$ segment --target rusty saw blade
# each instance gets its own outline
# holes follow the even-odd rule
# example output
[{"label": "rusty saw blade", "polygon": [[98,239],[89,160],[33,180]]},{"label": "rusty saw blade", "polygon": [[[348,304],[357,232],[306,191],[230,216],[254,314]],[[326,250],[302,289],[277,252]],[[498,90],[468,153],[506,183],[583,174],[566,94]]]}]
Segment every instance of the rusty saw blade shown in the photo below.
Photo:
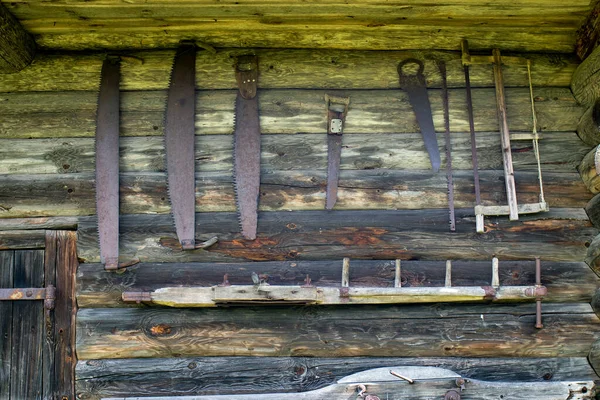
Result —
[{"label": "rusty saw blade", "polygon": [[100,252],[100,258],[106,269],[117,269],[119,254],[119,105],[119,84],[120,74],[119,59],[115,57],[107,57],[103,62],[98,103],[95,142],[96,162],[96,203]]},{"label": "rusty saw blade", "polygon": [[[424,68],[422,61],[410,58],[399,63],[397,69],[399,76],[399,81],[400,87],[408,93],[409,101],[412,107],[419,125],[425,146],[429,156],[432,168],[435,172],[439,171],[441,162],[440,157],[436,134],[432,118],[432,114],[426,86],[425,78],[423,74]],[[409,64],[416,64],[418,68],[417,73],[407,73],[405,70]]]},{"label": "rusty saw blade", "polygon": [[449,219],[450,231],[454,232],[456,229],[454,200],[454,191],[452,169],[451,146],[450,130],[449,107],[449,103],[447,81],[447,76],[446,65],[444,61],[438,61],[437,64],[442,80],[442,93],[444,113],[444,120],[445,130],[444,134],[445,140],[446,164],[447,185],[448,195]]},{"label": "rusty saw blade", "polygon": [[260,182],[260,152],[261,138],[257,92],[258,65],[256,56],[240,56],[237,61],[235,74],[239,89],[236,100],[235,115],[234,150],[234,177],[236,198],[239,221],[242,235],[247,239],[252,240],[256,239],[258,201]]},{"label": "rusty saw blade", "polygon": [[195,139],[195,66],[196,50],[193,44],[183,43],[178,49],[175,56],[168,93],[165,120],[165,142],[169,197],[177,236],[184,250],[194,249],[195,245],[195,153],[194,149]]},{"label": "rusty saw blade", "polygon": [[338,185],[340,168],[343,130],[348,109],[349,101],[349,97],[338,97],[325,95],[325,99],[328,113],[327,129],[328,145],[328,161],[327,178],[326,201],[326,210],[332,210],[337,200]]}]

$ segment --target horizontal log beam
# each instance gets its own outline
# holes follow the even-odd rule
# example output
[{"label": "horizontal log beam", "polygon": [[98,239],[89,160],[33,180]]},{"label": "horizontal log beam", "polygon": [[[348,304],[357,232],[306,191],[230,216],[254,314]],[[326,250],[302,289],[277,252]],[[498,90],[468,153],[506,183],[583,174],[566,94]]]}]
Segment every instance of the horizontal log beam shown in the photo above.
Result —
[{"label": "horizontal log beam", "polygon": [[81,309],[77,316],[77,352],[81,359],[184,356],[306,356],[310,357],[371,356],[428,356],[433,357],[459,355],[465,357],[578,357],[587,356],[592,345],[600,336],[595,326],[600,322],[588,303],[566,304],[546,304],[543,308],[544,329],[539,330],[534,327],[535,313],[533,304],[514,305],[424,306],[363,306],[326,308],[304,307],[281,309],[257,308],[231,308],[226,312],[216,309],[182,309],[175,313],[168,309],[144,309],[132,308],[110,309]]},{"label": "horizontal log beam", "polygon": [[[447,208],[447,185],[445,176],[428,171],[376,170],[341,170],[336,210],[384,209],[402,209]],[[90,215],[96,214],[94,177],[93,173],[73,174],[9,175],[0,176],[0,218],[14,218],[44,216],[67,216]],[[311,170],[283,171],[262,171],[261,178],[259,209],[263,211],[306,210],[324,210],[326,173],[325,169],[318,171]],[[167,185],[166,173],[125,173],[120,175],[120,210],[122,214],[170,213]],[[232,175],[229,170],[198,174],[196,178],[196,212],[217,212],[236,211],[236,206]],[[545,197],[551,208],[583,208],[592,196],[586,189],[576,173],[544,173]],[[502,171],[480,171],[480,182],[483,204],[493,206],[506,205],[506,195],[502,186]],[[473,207],[475,201],[473,185],[472,171],[459,170],[453,172],[455,207]],[[539,199],[538,173],[530,172],[516,172],[516,187],[520,203],[537,203]]]},{"label": "horizontal log beam", "polygon": [[0,231],[29,230],[49,229],[56,230],[73,230],[77,229],[78,217],[39,217],[37,218],[22,218],[0,219]]},{"label": "horizontal log beam", "polygon": [[[6,93],[0,95],[0,113],[4,116],[0,122],[0,135],[6,138],[93,137],[95,132],[97,92],[58,92],[54,93]],[[258,90],[262,134],[280,134],[315,133],[322,134],[326,131],[325,90]],[[352,98],[344,130],[344,134],[383,133],[409,133],[420,132],[412,107],[404,90],[365,90],[345,93]],[[121,136],[159,136],[163,134],[163,124],[166,99],[166,91],[135,91],[121,93]],[[585,109],[577,104],[568,88],[536,88],[535,93],[538,127],[539,131],[567,131],[574,132]],[[232,134],[234,127],[234,102],[237,91],[229,90],[198,91],[196,98],[196,134]],[[509,129],[513,132],[531,132],[533,126],[528,88],[507,88],[506,95]],[[473,89],[474,120],[476,132],[491,132],[498,131],[494,90],[486,88]],[[469,128],[465,94],[465,89],[450,89],[450,116],[452,132],[468,132]],[[430,89],[429,94],[435,128],[439,133],[444,132],[444,128],[441,90]]]},{"label": "horizontal log beam", "polygon": [[[94,138],[54,138],[50,139],[0,139],[0,174],[54,174],[94,172]],[[423,145],[420,133],[383,134],[376,138],[370,134],[346,135],[343,139],[343,148],[340,168],[345,170],[356,169],[380,169],[425,170],[430,168],[430,162]],[[327,142],[323,135],[298,134],[294,135],[264,135],[261,139],[261,163],[264,170],[300,170],[308,167],[325,171],[327,163]],[[545,132],[539,142],[543,172],[573,172],[590,148],[579,141],[573,132]],[[162,172],[166,170],[163,138],[159,136],[145,137],[121,137],[120,142],[120,172]],[[196,136],[196,173],[233,170],[233,135]],[[499,132],[478,132],[477,137],[479,168],[483,170],[503,169]],[[458,170],[471,170],[471,149],[469,135],[463,132],[451,133],[453,169]],[[532,141],[511,141],[515,171],[538,171]],[[440,136],[439,145],[443,165],[445,161],[443,141]]]},{"label": "horizontal log beam", "polygon": [[13,231],[4,231],[0,232],[0,250],[10,250],[33,249],[41,249],[45,248],[45,242],[46,230],[15,230]]},{"label": "horizontal log beam", "polygon": [[[138,257],[142,262],[210,262],[325,259],[339,259],[343,257],[377,259],[397,259],[445,260],[450,259],[489,260],[495,254],[502,259],[519,260],[528,259],[535,253],[545,261],[580,261],[585,257],[587,240],[597,232],[591,225],[582,209],[553,209],[548,213],[524,216],[521,220],[510,222],[505,216],[486,219],[486,235],[476,235],[473,209],[457,209],[457,233],[449,235],[446,209],[441,210],[355,211],[316,211],[270,212],[259,214],[258,237],[255,241],[244,241],[239,233],[238,219],[234,213],[196,213],[196,230],[200,238],[219,236],[219,242],[207,250],[183,252],[173,245],[175,234],[170,215],[123,215],[120,222],[121,242],[120,253],[129,259]],[[99,262],[96,217],[81,217],[78,232],[78,255],[83,262]]]},{"label": "horizontal log beam", "polygon": [[[441,78],[433,60],[445,59],[447,67],[448,83],[450,87],[464,87],[464,81],[460,53],[435,51],[364,51],[265,49],[252,49],[258,58],[260,75],[260,88],[265,89],[392,89],[399,88],[397,66],[400,61],[407,58],[422,58],[425,65],[425,73],[429,87],[441,87]],[[18,74],[4,76],[0,83],[0,92],[45,91],[98,91],[103,54],[62,54],[40,53],[34,64]],[[167,90],[174,51],[160,50],[123,53],[120,66],[121,76],[120,85],[122,90]],[[196,59],[196,88],[204,90],[235,89],[236,85],[231,60],[241,54],[248,53],[248,49],[219,49],[218,53],[214,54],[203,50],[198,51]],[[578,63],[572,55],[529,53],[525,55],[532,60],[532,80],[534,87],[549,86],[568,87]],[[494,87],[491,66],[477,65],[470,68],[470,79],[472,87]],[[506,66],[503,72],[506,87],[528,86],[526,71],[521,67]]]},{"label": "horizontal log beam", "polygon": [[122,359],[87,360],[78,362],[76,372],[76,393],[87,400],[99,400],[104,397],[133,396],[208,394],[232,394],[281,392],[290,393],[317,389],[334,383],[342,377],[371,368],[411,365],[420,366],[433,366],[450,369],[467,378],[484,380],[512,382],[527,381],[545,382],[567,380],[593,380],[598,378],[585,358],[471,358],[449,357],[444,358],[414,357],[355,357],[333,358],[275,357],[212,357],[206,358]]},{"label": "horizontal log beam", "polygon": [[9,11],[1,2],[0,5],[0,74],[14,73],[23,69],[29,65],[35,57],[36,45],[34,40],[30,34],[26,31],[18,20]]},{"label": "horizontal log beam", "polygon": [[[161,263],[143,263],[130,267],[118,275],[108,272],[99,264],[81,264],[78,274],[77,300],[79,308],[100,307],[134,307],[139,305],[122,302],[123,291],[151,291],[167,286],[211,286],[221,283],[225,274],[232,285],[251,284],[250,271],[267,275],[271,285],[302,285],[308,274],[315,286],[332,287],[339,286],[341,281],[341,260],[324,261],[299,261],[235,263],[175,263],[167,268]],[[584,262],[542,262],[542,282],[549,290],[543,302],[589,302],[600,281]],[[350,287],[392,287],[395,276],[395,260],[351,260]],[[401,280],[404,287],[439,287],[445,284],[445,261],[422,261],[404,260],[402,264]],[[455,260],[452,264],[452,281],[454,286],[491,286],[491,261],[467,261]],[[534,261],[503,261],[499,265],[500,285],[529,285],[534,283]]]}]

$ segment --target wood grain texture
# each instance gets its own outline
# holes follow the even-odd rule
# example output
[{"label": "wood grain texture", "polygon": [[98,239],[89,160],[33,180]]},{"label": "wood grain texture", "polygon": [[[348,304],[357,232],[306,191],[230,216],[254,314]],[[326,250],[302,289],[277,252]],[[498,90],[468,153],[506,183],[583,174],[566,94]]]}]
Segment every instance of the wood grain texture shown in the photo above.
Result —
[{"label": "wood grain texture", "polygon": [[0,219],[0,231],[29,230],[52,229],[60,229],[75,230],[77,226],[77,217],[40,217],[38,218],[24,218],[4,219]]},{"label": "wood grain texture", "polygon": [[[439,73],[432,60],[445,59],[447,66],[449,87],[464,87],[460,52],[419,50],[397,51],[358,51],[283,49],[220,49],[216,54],[202,50],[197,52],[196,63],[196,88],[204,90],[235,89],[236,85],[232,72],[235,56],[252,52],[258,56],[260,76],[260,88],[265,89],[399,89],[397,66],[400,61],[407,58],[420,58],[424,61],[428,87],[440,87],[441,83]],[[18,73],[4,76],[0,83],[0,92],[95,91],[99,88],[102,54],[60,54],[40,53],[28,68]],[[174,49],[136,52],[123,52],[121,59],[121,90],[167,90]],[[532,82],[535,88],[543,86],[568,87],[573,73],[579,63],[571,54],[519,53],[532,60]],[[492,66],[474,65],[470,68],[472,87],[493,87]],[[528,86],[526,72],[523,67],[505,66],[505,83],[507,87]]]},{"label": "wood grain texture", "polygon": [[595,157],[596,157],[597,147],[594,147],[585,155],[577,169],[580,175],[583,182],[587,188],[592,194],[596,194],[600,192],[600,176],[596,168],[596,164]]},{"label": "wood grain texture", "polygon": [[[94,172],[94,138],[51,138],[47,139],[0,139],[0,174],[63,174],[87,172]],[[409,170],[430,168],[430,163],[425,151],[420,133],[382,134],[376,137],[368,133],[348,135],[343,138],[343,148],[340,168],[345,170],[378,169],[398,169]],[[323,135],[298,134],[294,135],[264,135],[261,139],[261,163],[263,170],[300,170],[309,167],[325,171],[327,163],[327,142]],[[573,172],[590,148],[580,141],[573,132],[545,132],[539,142],[543,172]],[[163,138],[158,136],[143,137],[124,137],[120,139],[120,172],[164,172],[166,168]],[[232,171],[233,159],[233,135],[196,136],[196,172]],[[499,132],[478,132],[477,137],[477,150],[480,157],[479,168],[483,170],[502,168]],[[469,135],[463,132],[451,133],[453,166],[455,170],[471,170],[471,148]],[[517,171],[538,171],[531,141],[512,141],[511,146],[514,166]],[[440,154],[445,164],[445,153],[440,136]]]},{"label": "wood grain texture", "polygon": [[[55,311],[49,310],[44,310],[44,329],[42,353],[42,379],[43,389],[42,391],[43,399],[51,399],[54,395],[56,388],[56,383],[55,379],[56,371],[55,345],[56,341],[55,318],[54,317]],[[57,258],[57,231],[51,230],[47,230],[46,234],[44,254],[44,287],[51,285],[56,287],[56,283],[57,267],[61,269],[62,265]]]},{"label": "wood grain texture", "polygon": [[538,331],[534,326],[534,304],[511,305],[451,306],[446,305],[397,307],[393,306],[358,307],[230,308],[227,312],[217,309],[182,309],[175,313],[171,310],[154,308],[84,309],[79,311],[77,321],[77,355],[82,359],[187,356],[297,356],[320,357],[365,356],[418,356],[539,357],[576,357],[587,356],[592,345],[600,336],[597,330],[598,319],[588,303],[545,304],[543,309],[544,329]]},{"label": "wood grain texture", "polygon": [[580,104],[591,107],[600,94],[600,75],[598,72],[598,64],[600,61],[600,49],[596,48],[577,68],[572,76],[571,87],[574,96]]},{"label": "wood grain texture", "polygon": [[366,369],[390,366],[415,365],[433,366],[450,369],[466,378],[497,381],[531,381],[542,382],[566,380],[593,380],[597,377],[585,358],[472,358],[450,357],[441,358],[419,357],[355,357],[333,358],[277,357],[201,357],[197,358],[185,358],[90,360],[77,362],[77,395],[84,400],[98,400],[103,397],[165,395],[178,396],[194,394],[232,394],[282,392],[300,392],[317,389],[334,383],[340,378]]},{"label": "wood grain texture", "polygon": [[[443,209],[447,208],[446,177],[426,170],[395,170],[375,169],[371,170],[341,170],[336,210],[385,209],[415,209],[434,208]],[[71,216],[95,214],[93,173],[56,175],[12,175],[0,176],[0,195],[5,199],[0,214],[1,218],[16,218],[42,216]],[[266,211],[307,210],[319,210],[324,208],[326,172],[310,170],[286,171],[263,171],[261,175],[259,210]],[[170,213],[165,173],[126,173],[120,175],[120,214]],[[196,212],[227,212],[236,210],[232,175],[229,171],[200,173],[196,177]],[[544,173],[544,183],[546,198],[551,207],[566,208],[584,207],[591,197],[576,173]],[[502,183],[502,171],[479,171],[483,205],[506,205],[506,197]],[[474,202],[472,171],[454,171],[455,203],[456,207],[472,207]],[[538,173],[530,172],[516,172],[517,192],[521,203],[539,202],[539,188]]]},{"label": "wood grain texture", "polygon": [[[44,333],[43,302],[39,301],[13,302],[12,345],[11,378],[10,395],[12,399],[32,399],[41,397],[43,388],[42,381],[43,376],[39,361],[42,360],[43,337]],[[14,271],[14,287],[42,287],[44,283],[44,250],[19,250],[15,252]]]},{"label": "wood grain texture", "polygon": [[36,46],[35,42],[31,35],[25,30],[21,24],[1,2],[0,4],[0,74],[13,73],[21,70],[28,66],[35,56]]},{"label": "wood grain texture", "polygon": [[43,249],[45,245],[45,230],[14,230],[12,231],[4,231],[0,232],[0,250],[15,249]]},{"label": "wood grain texture", "polygon": [[600,4],[596,1],[591,1],[590,4],[591,9],[584,21],[577,31],[577,37],[575,51],[578,57],[582,60],[589,56],[596,47],[600,36],[599,22],[600,12]]},{"label": "wood grain texture", "polygon": [[[0,320],[0,336],[2,340],[0,344],[0,398],[6,399],[10,399],[11,387],[12,352],[12,332],[13,310],[13,303],[6,301],[0,301],[0,314],[2,317]],[[10,288],[14,287],[14,251],[6,251],[0,251],[0,264],[3,268],[0,268],[0,287],[5,288]]]},{"label": "wood grain texture", "polygon": [[[5,93],[0,96],[0,112],[3,116],[0,126],[0,135],[4,138],[93,137],[95,130],[96,92],[67,92],[29,93]],[[267,89],[258,91],[262,134],[324,133],[326,129],[326,118],[324,100],[325,90]],[[351,104],[346,120],[344,134],[407,133],[419,132],[419,127],[405,92],[400,90],[359,90],[346,93],[351,97]],[[166,98],[166,91],[134,91],[121,93],[121,136],[161,136],[163,132],[163,121]],[[574,131],[585,109],[577,104],[568,88],[545,87],[534,89],[539,132]],[[209,91],[197,91],[196,102],[196,134],[232,134],[233,130],[235,90]],[[532,117],[528,88],[507,88],[506,93],[509,128],[512,132],[532,130]],[[498,131],[494,90],[489,88],[473,89],[474,118],[476,132]],[[465,95],[465,89],[449,89],[451,132],[467,132],[469,128]],[[435,128],[440,134],[444,129],[441,90],[430,88],[429,93]]]},{"label": "wood grain texture", "polygon": [[[307,275],[311,277],[313,285],[321,287],[339,286],[341,281],[341,260],[321,261],[248,262],[234,263],[142,263],[128,268],[120,274],[106,272],[100,264],[81,264],[77,274],[77,300],[80,308],[101,307],[133,307],[141,305],[121,302],[121,294],[125,291],[150,291],[169,286],[213,286],[221,283],[225,274],[232,285],[246,285],[251,283],[251,271],[268,275],[268,282],[272,285],[302,285]],[[543,283],[548,289],[548,293],[544,298],[544,302],[588,302],[600,282],[584,262],[543,262]],[[395,260],[350,260],[350,287],[393,287],[395,268]],[[402,287],[444,286],[444,261],[406,261],[402,262]],[[483,286],[491,284],[491,261],[467,261],[455,260],[453,264],[452,286]],[[533,261],[501,261],[500,266],[500,285],[531,285],[535,282]]]},{"label": "wood grain texture", "polygon": [[594,105],[588,108],[581,118],[577,127],[577,135],[587,146],[595,146],[600,144],[600,99]]},{"label": "wood grain texture", "polygon": [[[170,215],[125,215],[120,218],[121,242],[120,254],[126,255],[128,259],[136,257],[143,262],[212,262],[340,259],[344,257],[368,259],[393,259],[444,260],[448,259],[489,260],[494,254],[503,259],[519,260],[528,259],[534,254],[538,254],[546,261],[580,261],[585,257],[588,241],[597,231],[590,224],[583,210],[554,208],[548,213],[525,216],[519,221],[510,222],[505,216],[486,219],[486,235],[476,235],[473,209],[457,209],[457,234],[448,235],[447,210],[441,210],[318,211],[273,212],[259,213],[258,238],[254,241],[244,241],[239,233],[237,217],[234,213],[196,213],[197,232],[200,238],[219,236],[219,242],[208,250],[185,252],[161,245],[161,238],[175,238]],[[99,262],[95,217],[81,217],[78,233],[78,255],[83,262]]]},{"label": "wood grain texture", "polygon": [[591,223],[596,227],[600,229],[600,195],[596,195],[586,204],[585,210],[589,218]]}]

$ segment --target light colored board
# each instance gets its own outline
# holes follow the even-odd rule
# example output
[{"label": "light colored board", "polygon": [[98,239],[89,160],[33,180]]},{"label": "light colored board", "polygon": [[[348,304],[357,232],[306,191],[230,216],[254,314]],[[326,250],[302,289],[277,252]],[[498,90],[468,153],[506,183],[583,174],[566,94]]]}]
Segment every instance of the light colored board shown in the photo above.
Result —
[{"label": "light colored board", "polygon": [[[0,95],[0,138],[94,137],[95,128],[96,92],[60,92],[56,93],[7,93]],[[262,134],[324,133],[326,128],[325,90],[288,90],[259,90],[260,118]],[[419,132],[419,127],[405,92],[398,90],[363,90],[345,92],[352,99],[346,120],[344,134],[371,133],[410,133]],[[121,136],[162,136],[166,91],[122,92],[121,99]],[[535,93],[539,131],[574,131],[585,109],[577,105],[568,88],[538,88]],[[196,99],[196,134],[232,134],[234,127],[234,103],[236,92],[232,90],[198,91]],[[509,129],[513,132],[532,131],[532,119],[528,88],[508,88],[506,91]],[[473,89],[474,118],[476,131],[498,131],[494,90],[489,88]],[[449,93],[451,132],[467,132],[469,128],[464,89],[451,89]],[[438,133],[444,130],[441,90],[431,89],[429,93],[434,124]]]},{"label": "light colored board", "polygon": [[[260,75],[259,84],[261,88],[344,89],[386,89],[399,88],[397,66],[400,61],[407,58],[419,58],[423,60],[429,87],[441,87],[440,73],[432,60],[444,59],[447,65],[449,87],[464,87],[464,76],[459,52],[415,50],[401,51],[359,51],[280,49],[220,49],[216,54],[203,50],[198,51],[196,61],[196,88],[205,90],[236,89],[233,65],[238,55],[253,53],[258,57]],[[98,90],[100,78],[99,77],[103,54],[64,54],[40,53],[28,68],[18,73],[3,76],[0,82],[0,92]],[[169,50],[123,52],[121,63],[121,79],[120,86],[122,90],[167,90],[174,52]],[[519,55],[532,59],[532,80],[534,87],[547,86],[568,87],[578,63],[572,55],[528,53]],[[493,87],[491,66],[477,65],[471,67],[470,74],[472,87]],[[507,87],[528,86],[526,71],[521,67],[505,66],[505,83]]]},{"label": "light colored board", "polygon": [[[47,139],[0,139],[0,174],[63,174],[94,172],[94,138],[51,138]],[[385,134],[375,136],[368,134],[346,135],[343,139],[343,147],[340,169],[396,169],[409,170],[430,168],[430,162],[423,145],[421,133]],[[261,138],[261,163],[264,170],[300,170],[308,167],[325,171],[327,163],[327,144],[325,135],[298,134],[294,135],[266,135]],[[539,142],[543,172],[573,172],[589,149],[573,132],[545,132]],[[146,137],[120,137],[120,172],[165,172],[164,140],[159,136]],[[233,137],[229,135],[213,135],[196,137],[196,172],[231,171],[233,167]],[[479,169],[502,169],[499,132],[478,132],[477,138]],[[453,166],[454,170],[467,170],[471,168],[471,147],[469,135],[462,132],[451,133]],[[517,171],[537,171],[537,165],[531,141],[512,141],[513,163]],[[445,163],[445,152],[441,136],[439,141],[442,163]]]}]

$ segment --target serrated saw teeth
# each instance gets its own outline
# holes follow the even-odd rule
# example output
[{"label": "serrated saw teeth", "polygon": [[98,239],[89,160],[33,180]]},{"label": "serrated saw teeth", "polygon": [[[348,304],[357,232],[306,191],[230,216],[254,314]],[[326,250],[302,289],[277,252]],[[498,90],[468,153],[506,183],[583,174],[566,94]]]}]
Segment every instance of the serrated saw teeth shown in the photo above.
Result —
[{"label": "serrated saw teeth", "polygon": [[247,239],[252,240],[256,239],[257,225],[257,214],[260,183],[260,130],[259,111],[257,94],[258,64],[255,56],[244,56],[239,58],[236,67],[236,79],[238,83],[239,92],[236,98],[234,120],[235,124],[234,141],[234,181],[238,218],[242,235]]},{"label": "serrated saw teeth", "polygon": [[100,250],[100,258],[106,269],[114,269],[118,268],[119,248],[119,82],[120,76],[119,59],[114,57],[107,57],[103,62],[98,102],[95,141],[95,155],[96,169],[95,173],[96,191],[96,208],[98,219],[98,234]]},{"label": "serrated saw teeth", "polygon": [[178,239],[184,250],[195,249],[195,120],[195,63],[196,53],[194,45],[190,43],[182,43],[175,55],[168,92],[165,116],[165,142],[168,190],[174,224]]}]

